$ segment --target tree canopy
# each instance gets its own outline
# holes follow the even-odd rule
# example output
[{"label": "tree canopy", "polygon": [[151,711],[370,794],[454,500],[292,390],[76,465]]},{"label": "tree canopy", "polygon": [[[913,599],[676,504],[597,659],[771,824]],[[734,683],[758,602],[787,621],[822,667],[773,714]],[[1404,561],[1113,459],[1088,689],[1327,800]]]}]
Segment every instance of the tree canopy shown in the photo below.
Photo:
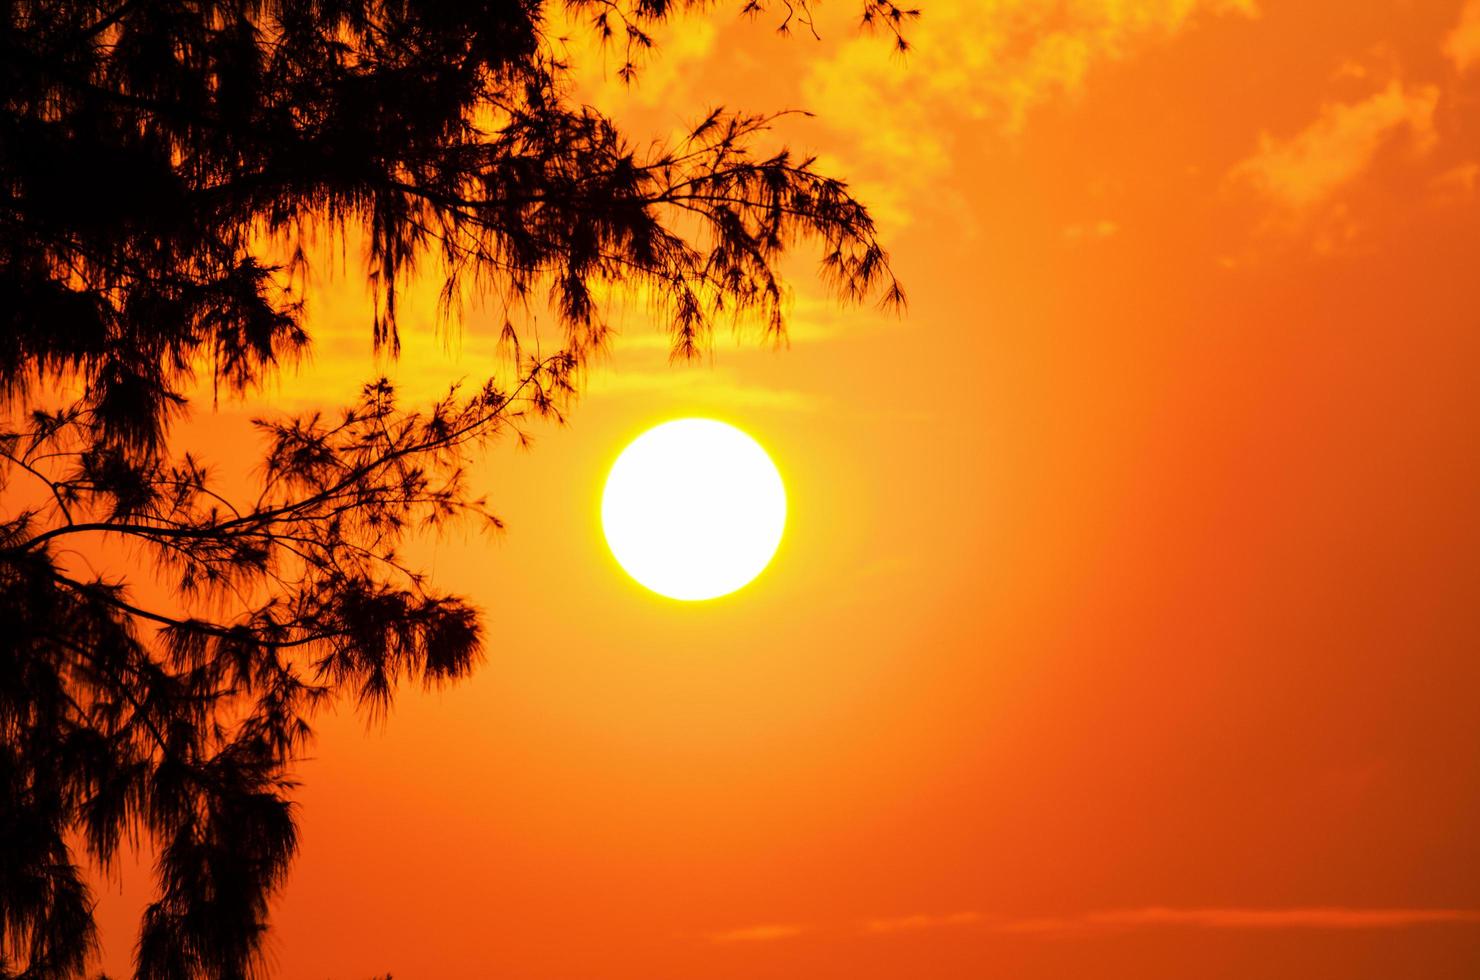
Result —
[{"label": "tree canopy", "polygon": [[[620,50],[629,77],[657,24],[699,0],[201,0],[38,0],[0,5],[0,383],[13,409],[0,438],[0,631],[0,976],[67,977],[85,970],[97,932],[78,847],[106,866],[127,841],[148,840],[157,853],[158,895],[145,914],[135,955],[140,977],[242,977],[258,972],[269,904],[296,850],[289,766],[307,744],[314,707],[342,693],[383,712],[400,682],[441,683],[467,675],[482,654],[479,613],[402,562],[396,548],[408,534],[461,518],[497,523],[463,475],[470,449],[536,415],[557,413],[608,330],[600,297],[612,286],[643,289],[664,316],[678,357],[702,351],[716,322],[742,316],[777,338],[786,331],[780,258],[802,243],[817,247],[823,277],[843,301],[903,302],[866,208],[810,159],[756,149],[772,118],[716,110],[677,142],[638,145],[597,110],[576,100],[549,23],[559,7]],[[256,387],[307,350],[299,242],[316,227],[361,237],[375,300],[369,334],[392,353],[398,345],[397,293],[416,273],[437,277],[448,318],[471,296],[496,298],[506,310],[516,376],[407,411],[384,380],[340,412],[257,422],[266,444],[261,490],[246,501],[223,493],[200,460],[170,451],[170,430],[203,380],[231,394]],[[142,606],[123,578],[78,571],[63,552],[93,535],[136,542],[181,599],[175,608]],[[565,341],[555,354],[520,354],[519,310],[546,303],[562,321]],[[861,0],[863,20],[900,45],[909,12],[885,0]],[[783,28],[811,11],[795,0],[774,12]]]}]

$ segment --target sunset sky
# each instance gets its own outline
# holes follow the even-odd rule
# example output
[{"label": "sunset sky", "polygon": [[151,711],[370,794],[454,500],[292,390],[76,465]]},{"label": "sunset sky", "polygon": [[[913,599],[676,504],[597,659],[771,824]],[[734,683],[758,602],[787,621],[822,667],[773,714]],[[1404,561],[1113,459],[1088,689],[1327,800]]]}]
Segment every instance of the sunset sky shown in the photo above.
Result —
[{"label": "sunset sky", "polygon": [[[473,474],[508,530],[422,540],[413,557],[486,612],[488,659],[471,680],[441,692],[404,691],[386,721],[370,724],[348,704],[320,719],[313,757],[298,769],[302,851],[274,913],[269,958],[281,977],[710,980],[1469,978],[1480,976],[1480,44],[1480,0],[925,0],[907,58],[857,29],[854,4],[833,0],[818,13],[820,38],[775,36],[776,12],[743,20],[735,3],[672,23],[632,89],[579,37],[570,43],[584,95],[643,139],[668,137],[716,106],[811,111],[779,121],[776,139],[817,156],[874,208],[911,304],[903,317],[836,306],[798,252],[789,347],[723,332],[702,362],[671,365],[663,331],[633,302],[564,426],[535,425],[533,447],[494,444]],[[733,423],[764,444],[788,485],[787,533],[771,566],[747,588],[711,602],[681,603],[648,592],[621,572],[601,537],[601,484],[621,448],[653,424],[694,414]],[[431,279],[406,301],[400,362],[373,353],[364,269],[354,255],[319,265],[308,299],[313,358],[260,397],[200,409],[177,441],[231,475],[248,473],[259,451],[246,418],[346,403],[364,380],[388,372],[412,402],[493,370],[501,315],[471,307],[458,331],[434,328]],[[149,882],[147,853],[98,884],[105,969],[125,975]]]}]

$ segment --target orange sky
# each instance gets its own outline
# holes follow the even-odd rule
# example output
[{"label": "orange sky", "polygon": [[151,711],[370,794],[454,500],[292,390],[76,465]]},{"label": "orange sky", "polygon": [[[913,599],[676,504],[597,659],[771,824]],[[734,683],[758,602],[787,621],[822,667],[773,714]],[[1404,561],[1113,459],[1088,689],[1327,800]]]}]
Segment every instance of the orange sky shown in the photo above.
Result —
[{"label": "orange sky", "polygon": [[[849,178],[878,210],[912,306],[903,320],[833,308],[800,261],[790,350],[722,337],[707,363],[669,367],[661,339],[634,314],[564,429],[541,429],[533,452],[495,447],[476,475],[510,529],[501,537],[428,541],[419,552],[442,586],[469,594],[486,610],[491,656],[473,680],[439,694],[405,693],[382,728],[346,710],[321,720],[314,757],[301,767],[302,852],[276,911],[270,954],[282,978],[601,978],[643,980],[981,978],[1471,978],[1480,972],[1480,397],[1480,0],[928,0],[908,61],[852,31],[849,2],[824,10],[821,41],[784,39],[724,12],[665,31],[665,53],[632,92],[588,72],[587,92],[639,134],[663,135],[715,103],[753,109],[808,107],[782,134]],[[606,469],[626,442],[653,423],[696,413],[742,426],[771,451],[791,492],[789,531],[771,568],[747,589],[712,603],[680,604],[647,593],[620,573],[601,540],[597,503]],[[251,463],[245,415],[343,401],[373,372],[368,301],[352,262],[309,297],[316,358],[265,401],[227,405],[181,432],[181,443],[230,470]],[[489,367],[497,331],[475,310],[450,346],[418,321],[412,304],[398,380],[416,398]],[[102,890],[106,968],[125,974],[148,869],[128,867]]]}]

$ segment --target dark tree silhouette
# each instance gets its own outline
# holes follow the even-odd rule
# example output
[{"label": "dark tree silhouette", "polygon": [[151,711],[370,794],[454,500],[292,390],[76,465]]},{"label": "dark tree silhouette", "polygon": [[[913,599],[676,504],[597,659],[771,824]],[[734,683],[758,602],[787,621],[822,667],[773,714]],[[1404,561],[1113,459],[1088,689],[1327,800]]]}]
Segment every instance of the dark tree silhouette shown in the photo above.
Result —
[{"label": "dark tree silhouette", "polygon": [[[157,852],[158,895],[144,917],[135,960],[143,978],[242,977],[258,972],[269,903],[296,849],[288,767],[308,741],[314,706],[345,692],[372,713],[386,710],[400,682],[440,683],[464,676],[481,656],[480,617],[465,600],[438,592],[396,552],[405,535],[455,519],[496,521],[462,479],[469,449],[535,415],[559,414],[587,357],[603,345],[602,289],[641,287],[665,313],[679,357],[702,350],[717,319],[756,318],[774,338],[785,332],[778,258],[803,240],[820,247],[822,273],[843,299],[903,302],[865,208],[808,159],[754,149],[769,118],[715,111],[678,143],[638,150],[599,112],[575,103],[546,21],[556,0],[39,0],[0,5],[0,380],[15,411],[0,438],[0,862],[0,977],[56,978],[82,972],[96,943],[92,907],[76,848],[107,866],[125,841],[147,840]],[[373,342],[397,348],[397,287],[428,262],[444,284],[442,314],[453,318],[466,295],[498,297],[510,311],[548,302],[566,329],[558,354],[530,357],[509,323],[513,381],[450,394],[425,412],[405,411],[383,381],[342,413],[258,423],[267,444],[262,487],[253,500],[230,500],[196,459],[169,451],[169,433],[199,378],[230,394],[254,388],[306,349],[295,244],[313,228],[363,237],[374,294]],[[656,23],[699,0],[564,0],[564,5],[626,56],[620,72],[629,77]],[[78,570],[74,542],[102,538],[130,541],[178,595],[178,605],[149,609],[118,579]],[[883,24],[897,44],[909,12],[883,0],[861,0],[865,24]],[[782,0],[781,25],[811,22],[806,0]],[[295,258],[274,266],[268,247],[284,246]]]}]

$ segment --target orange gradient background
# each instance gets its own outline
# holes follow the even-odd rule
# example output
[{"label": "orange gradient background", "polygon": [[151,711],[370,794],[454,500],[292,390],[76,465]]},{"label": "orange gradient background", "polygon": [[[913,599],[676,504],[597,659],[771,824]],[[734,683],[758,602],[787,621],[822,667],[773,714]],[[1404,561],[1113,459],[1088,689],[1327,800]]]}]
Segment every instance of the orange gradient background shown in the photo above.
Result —
[{"label": "orange gradient background", "polygon": [[[875,207],[912,305],[903,319],[834,307],[799,257],[789,350],[722,333],[704,362],[670,366],[660,328],[631,311],[565,427],[539,426],[532,452],[497,444],[474,473],[509,530],[495,538],[454,535],[413,549],[440,586],[470,595],[487,614],[488,660],[471,681],[442,692],[404,691],[386,722],[370,726],[347,705],[320,719],[314,754],[298,768],[302,852],[274,914],[269,960],[282,978],[600,978],[642,980],[981,978],[1470,978],[1480,972],[1480,2],[1449,0],[929,0],[907,59],[854,30],[854,6],[840,0],[819,12],[820,39],[775,37],[773,14],[748,22],[730,8],[670,25],[635,88],[623,88],[577,40],[583,94],[640,136],[666,136],[715,105],[814,110],[779,122],[778,138],[819,156]],[[790,496],[787,534],[770,568],[746,589],[711,603],[681,604],[650,594],[620,573],[599,533],[601,482],[620,448],[650,425],[687,414],[721,418],[753,434],[781,468]],[[420,283],[402,317],[406,352],[390,366],[371,352],[369,299],[354,260],[321,269],[308,300],[314,359],[251,402],[199,406],[178,440],[230,474],[248,474],[256,451],[246,417],[340,403],[384,369],[414,402],[493,369],[498,322],[474,309],[451,335],[432,327],[434,282]],[[124,975],[149,882],[147,854],[98,881],[106,969]]]}]

